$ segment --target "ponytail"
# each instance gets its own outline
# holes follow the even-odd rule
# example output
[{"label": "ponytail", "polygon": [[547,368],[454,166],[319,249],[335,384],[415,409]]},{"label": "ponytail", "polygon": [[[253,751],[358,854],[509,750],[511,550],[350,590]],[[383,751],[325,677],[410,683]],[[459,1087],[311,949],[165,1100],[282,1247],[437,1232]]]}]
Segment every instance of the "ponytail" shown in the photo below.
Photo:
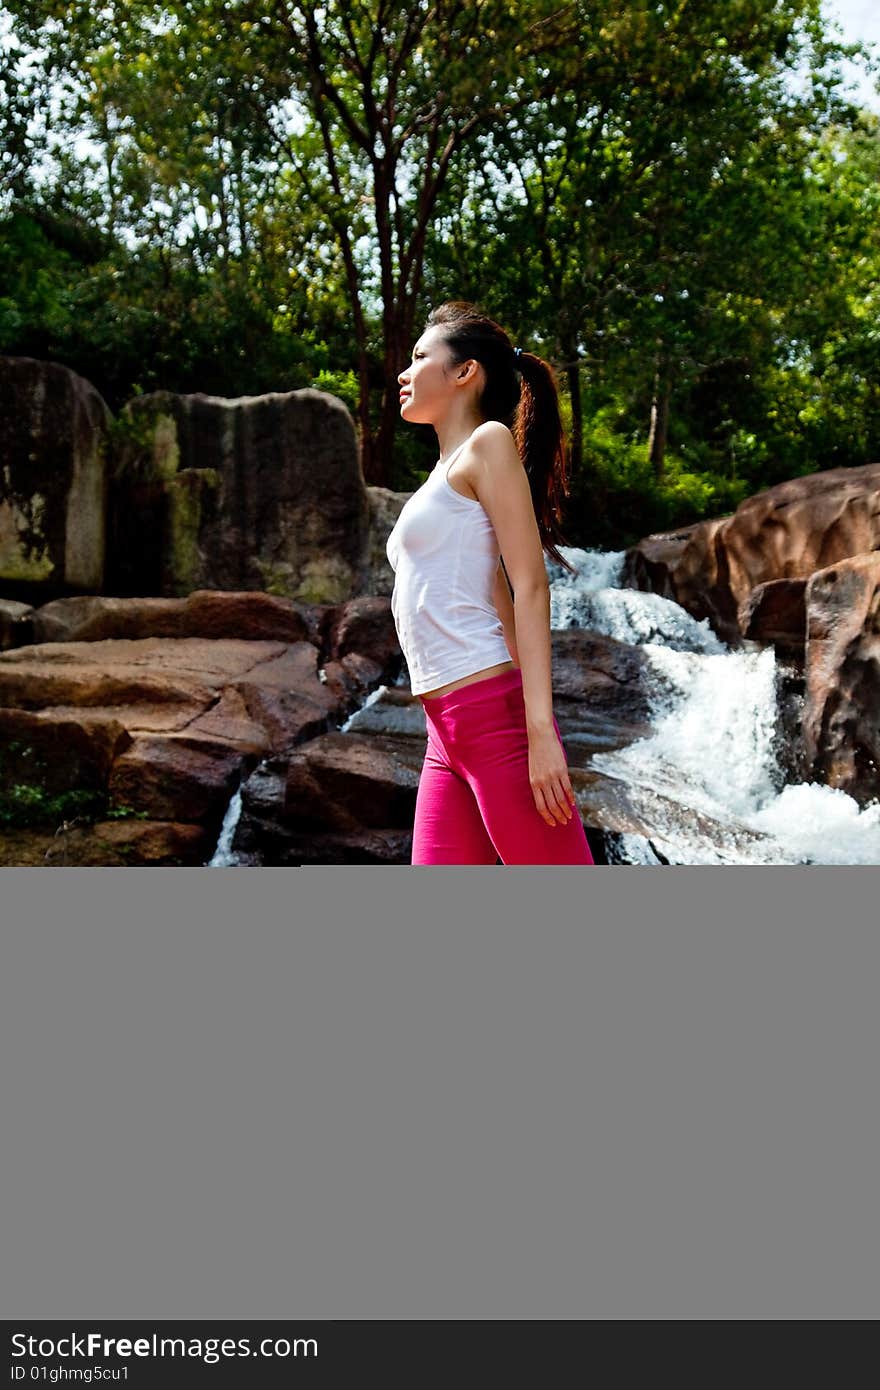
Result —
[{"label": "ponytail", "polygon": [[522,379],[520,398],[515,414],[513,433],[528,478],[539,531],[545,553],[570,572],[575,573],[573,566],[560,555],[558,547],[565,542],[561,527],[563,501],[569,494],[567,458],[555,375],[550,364],[534,354],[518,351],[515,357]]},{"label": "ponytail", "polygon": [[562,503],[569,494],[565,444],[555,375],[550,365],[538,356],[514,348],[504,330],[470,303],[453,300],[437,307],[428,318],[427,327],[439,326],[457,364],[472,358],[484,366],[486,382],[479,405],[484,418],[500,420],[511,429],[525,469],[543,551],[570,573],[577,571],[561,554],[558,546],[567,544],[561,530]]}]

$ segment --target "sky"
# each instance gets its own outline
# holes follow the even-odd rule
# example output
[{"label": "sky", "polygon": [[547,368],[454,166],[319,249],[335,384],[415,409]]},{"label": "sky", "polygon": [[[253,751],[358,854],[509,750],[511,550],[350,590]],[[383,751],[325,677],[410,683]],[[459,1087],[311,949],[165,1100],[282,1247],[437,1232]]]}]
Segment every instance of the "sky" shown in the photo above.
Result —
[{"label": "sky", "polygon": [[[825,13],[837,21],[841,28],[846,41],[867,41],[876,45],[878,58],[880,55],[880,0],[825,0]],[[854,69],[853,74],[854,85],[864,105],[880,112],[880,98],[875,85],[877,77],[872,80],[864,75],[861,69]]]}]

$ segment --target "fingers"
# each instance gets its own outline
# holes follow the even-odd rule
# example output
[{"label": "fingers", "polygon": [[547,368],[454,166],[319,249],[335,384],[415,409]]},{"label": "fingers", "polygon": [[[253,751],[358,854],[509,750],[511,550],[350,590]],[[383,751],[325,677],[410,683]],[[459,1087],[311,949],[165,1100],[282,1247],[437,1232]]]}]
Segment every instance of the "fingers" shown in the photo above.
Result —
[{"label": "fingers", "polygon": [[572,790],[567,779],[557,779],[546,784],[535,783],[532,788],[535,799],[536,809],[548,825],[553,827],[567,823],[571,818],[576,805]]}]

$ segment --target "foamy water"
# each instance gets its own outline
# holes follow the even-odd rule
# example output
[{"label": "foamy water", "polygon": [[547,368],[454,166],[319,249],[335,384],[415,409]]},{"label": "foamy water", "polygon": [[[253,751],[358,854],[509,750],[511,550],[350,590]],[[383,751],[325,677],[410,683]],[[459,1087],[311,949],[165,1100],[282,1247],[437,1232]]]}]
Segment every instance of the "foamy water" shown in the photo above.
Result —
[{"label": "foamy water", "polygon": [[[658,808],[650,836],[622,836],[618,852],[630,863],[657,863],[661,856],[677,863],[787,863],[880,864],[880,803],[862,809],[849,795],[816,783],[786,784],[777,760],[777,667],[773,648],[730,651],[704,623],[698,623],[667,598],[618,589],[623,555],[569,550],[563,552],[580,573],[574,577],[548,564],[554,626],[585,627],[642,646],[648,660],[652,735],[619,751],[593,755],[592,764],[647,795]],[[713,823],[714,839],[708,843],[700,823]]]}]

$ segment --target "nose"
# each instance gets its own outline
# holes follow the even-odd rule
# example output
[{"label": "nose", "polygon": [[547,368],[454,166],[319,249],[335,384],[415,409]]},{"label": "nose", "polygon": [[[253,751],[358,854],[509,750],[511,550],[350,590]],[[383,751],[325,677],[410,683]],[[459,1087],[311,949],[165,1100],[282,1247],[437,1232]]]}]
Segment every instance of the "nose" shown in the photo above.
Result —
[{"label": "nose", "polygon": [[401,386],[405,385],[408,381],[408,369],[406,369],[398,375],[398,382]]}]

